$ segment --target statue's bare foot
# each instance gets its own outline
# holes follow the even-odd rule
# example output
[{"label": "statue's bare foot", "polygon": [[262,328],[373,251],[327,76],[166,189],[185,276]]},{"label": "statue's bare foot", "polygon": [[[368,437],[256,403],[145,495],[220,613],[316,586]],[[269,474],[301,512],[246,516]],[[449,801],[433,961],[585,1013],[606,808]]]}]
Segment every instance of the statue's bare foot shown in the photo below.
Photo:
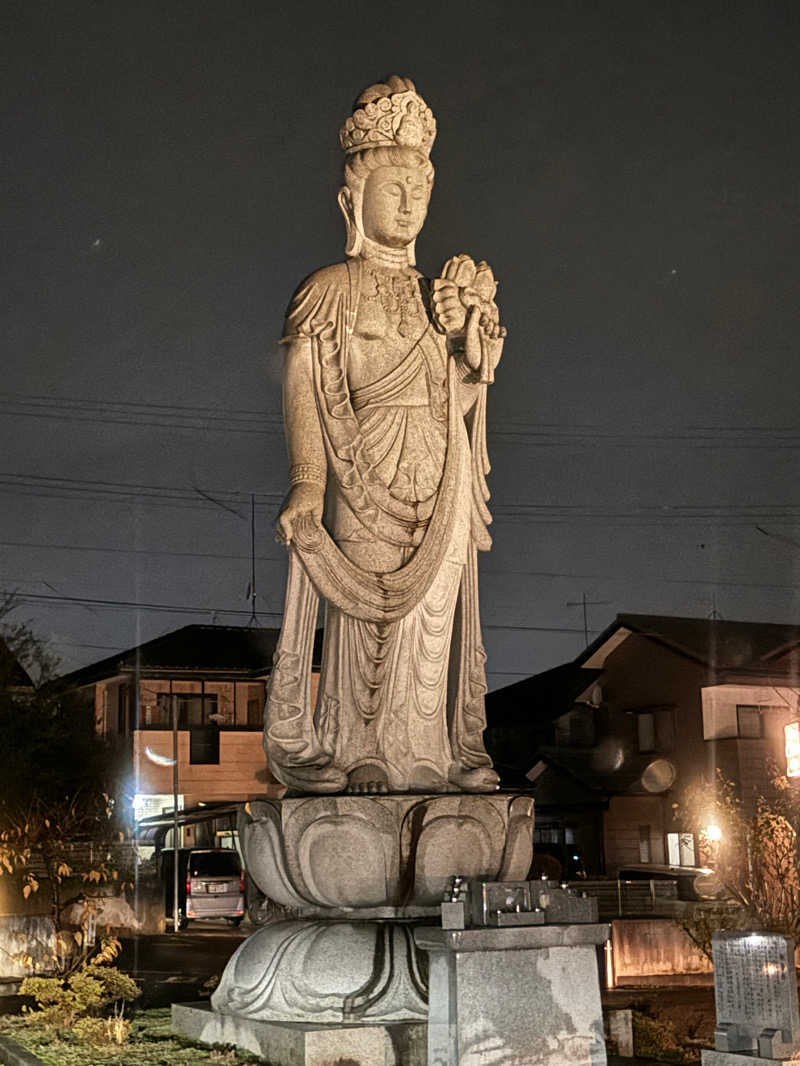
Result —
[{"label": "statue's bare foot", "polygon": [[275,775],[288,789],[296,791],[327,794],[345,791],[348,784],[348,774],[331,764],[325,766],[313,765],[304,766],[278,765],[273,764],[272,768]]},{"label": "statue's bare foot", "polygon": [[408,780],[408,790],[414,792],[430,792],[435,793],[448,792],[453,790],[446,777],[428,765],[418,764],[411,769]]},{"label": "statue's bare foot", "polygon": [[496,772],[489,767],[466,768],[455,762],[451,768],[449,774],[449,781],[460,790],[467,792],[495,792],[499,787],[499,777]]},{"label": "statue's bare foot", "polygon": [[389,789],[388,777],[385,771],[380,765],[373,763],[366,763],[357,767],[349,774],[347,790],[351,793],[364,794],[383,794],[388,793]]}]

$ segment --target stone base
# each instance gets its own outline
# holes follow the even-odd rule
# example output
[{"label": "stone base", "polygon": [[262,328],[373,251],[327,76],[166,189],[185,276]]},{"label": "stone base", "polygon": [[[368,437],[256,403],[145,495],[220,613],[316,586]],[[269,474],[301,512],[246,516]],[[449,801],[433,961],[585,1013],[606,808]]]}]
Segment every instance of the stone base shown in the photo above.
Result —
[{"label": "stone base", "polygon": [[428,1062],[442,1066],[497,1066],[501,1063],[535,1063],[539,1066],[606,1066],[606,1057],[596,947],[608,938],[608,925],[589,923],[581,925],[554,925],[522,928],[451,930],[424,928],[414,931],[417,945],[430,953],[428,1040]]},{"label": "stone base", "polygon": [[214,1012],[252,1021],[322,1025],[388,1025],[427,1021],[427,979],[426,956],[413,942],[414,926],[406,923],[363,921],[312,921],[299,919],[265,925],[242,943],[227,964],[221,980],[210,1001]]},{"label": "stone base", "polygon": [[172,1026],[183,1035],[206,1045],[232,1045],[265,1058],[273,1066],[331,1066],[346,1061],[349,1066],[427,1066],[427,1025],[419,1023],[385,1025],[319,1025],[295,1023],[261,1022],[218,1013],[205,1004],[172,1004]]},{"label": "stone base", "polygon": [[249,876],[265,896],[303,917],[327,919],[340,916],[413,918],[437,915],[443,892],[454,874],[480,876],[502,881],[525,879],[532,859],[533,801],[530,795],[500,792],[491,794],[400,794],[315,796],[251,801],[239,816],[238,831]]},{"label": "stone base", "polygon": [[755,1053],[720,1051],[709,1049],[703,1049],[701,1055],[702,1066],[776,1066],[793,1061],[790,1057],[777,1059],[765,1058]]}]

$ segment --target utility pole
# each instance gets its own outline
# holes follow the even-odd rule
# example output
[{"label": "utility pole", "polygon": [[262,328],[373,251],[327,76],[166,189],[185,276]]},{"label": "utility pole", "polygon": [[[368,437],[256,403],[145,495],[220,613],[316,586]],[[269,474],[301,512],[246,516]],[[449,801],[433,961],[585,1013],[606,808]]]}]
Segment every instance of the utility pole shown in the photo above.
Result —
[{"label": "utility pole", "polygon": [[257,624],[256,605],[256,553],[255,518],[255,494],[251,493],[251,571],[250,588],[251,610],[251,614],[249,622],[251,626]]},{"label": "utility pole", "polygon": [[178,806],[179,774],[178,751],[178,703],[176,695],[172,694],[170,697],[172,716],[173,754],[173,872],[173,930],[177,933],[180,927],[179,914],[179,829]]},{"label": "utility pole", "polygon": [[593,606],[610,605],[611,601],[592,601],[588,600],[585,590],[580,601],[568,601],[566,605],[569,607],[582,607],[585,646],[588,646],[589,642],[588,611],[588,607]]}]

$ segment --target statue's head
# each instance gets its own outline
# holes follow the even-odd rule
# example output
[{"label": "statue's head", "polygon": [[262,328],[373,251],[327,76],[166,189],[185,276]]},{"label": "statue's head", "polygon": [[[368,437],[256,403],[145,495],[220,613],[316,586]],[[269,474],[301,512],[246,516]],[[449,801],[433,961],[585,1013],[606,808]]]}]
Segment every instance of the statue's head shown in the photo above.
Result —
[{"label": "statue's head", "polygon": [[415,262],[415,240],[423,225],[433,184],[434,169],[428,156],[436,133],[435,119],[411,81],[392,75],[386,82],[370,86],[356,100],[353,113],[340,132],[340,142],[345,152],[344,185],[339,194],[339,203],[347,225],[347,255],[358,255],[366,242],[397,249],[405,247],[410,265]]}]

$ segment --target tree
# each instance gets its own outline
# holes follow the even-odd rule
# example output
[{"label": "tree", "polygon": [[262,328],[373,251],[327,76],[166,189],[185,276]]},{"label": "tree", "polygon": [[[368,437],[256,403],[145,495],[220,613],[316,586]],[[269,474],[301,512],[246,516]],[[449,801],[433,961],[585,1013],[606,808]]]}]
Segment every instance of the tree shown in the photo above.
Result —
[{"label": "tree", "polygon": [[715,781],[698,785],[688,791],[678,811],[683,823],[697,826],[700,850],[731,903],[714,906],[702,905],[693,909],[681,923],[693,940],[710,956],[711,935],[719,929],[746,929],[779,932],[798,939],[800,930],[800,789],[774,767],[767,773],[761,793],[745,801],[734,784],[718,771]]},{"label": "tree", "polygon": [[26,624],[8,619],[16,604],[8,599],[0,607],[0,750],[14,755],[5,760],[0,785],[0,874],[20,881],[24,899],[39,891],[48,898],[49,910],[57,929],[61,926],[63,910],[76,885],[119,881],[115,852],[126,831],[115,797],[118,761],[116,754],[94,730],[92,708],[60,690],[55,682],[56,660]]}]

